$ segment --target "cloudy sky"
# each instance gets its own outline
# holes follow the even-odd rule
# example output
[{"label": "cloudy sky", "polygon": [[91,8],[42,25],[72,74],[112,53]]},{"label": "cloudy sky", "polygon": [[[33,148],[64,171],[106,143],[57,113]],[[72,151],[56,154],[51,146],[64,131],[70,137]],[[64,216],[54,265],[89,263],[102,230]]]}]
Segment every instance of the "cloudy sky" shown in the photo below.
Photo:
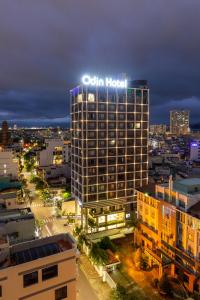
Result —
[{"label": "cloudy sky", "polygon": [[151,119],[152,123],[168,122],[169,110],[173,108],[186,108],[191,110],[192,123],[200,123],[200,0],[56,0],[0,0],[0,120],[26,121],[30,124],[37,122],[51,123],[56,122],[66,122],[69,111],[69,89],[78,83],[84,72],[115,75],[126,73],[134,79],[148,79],[151,91]]}]

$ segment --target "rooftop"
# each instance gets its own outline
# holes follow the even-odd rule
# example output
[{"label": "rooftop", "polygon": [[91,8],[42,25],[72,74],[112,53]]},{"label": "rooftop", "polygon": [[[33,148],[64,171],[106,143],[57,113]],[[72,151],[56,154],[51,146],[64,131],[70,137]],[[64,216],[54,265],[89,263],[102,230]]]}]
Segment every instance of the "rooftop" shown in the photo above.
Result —
[{"label": "rooftop", "polygon": [[157,186],[153,183],[148,183],[150,184],[137,188],[137,190],[144,193],[144,194],[148,194],[150,196],[155,197],[155,186]]},{"label": "rooftop", "polygon": [[[74,248],[76,248],[75,240],[68,234],[59,234],[54,236],[53,236],[35,240],[33,240],[17,244],[10,246],[10,262],[9,266],[12,266],[26,263],[39,259],[49,256],[54,255],[58,253],[70,250]],[[0,266],[1,268],[8,267],[8,264],[5,264],[5,262],[0,262]]]},{"label": "rooftop", "polygon": [[188,179],[183,179],[175,181],[175,182],[179,182],[179,183],[187,186],[196,185],[200,185],[200,178],[186,178]]},{"label": "rooftop", "polygon": [[181,193],[188,194],[200,194],[200,178],[189,178],[185,179],[177,180],[173,183],[173,189]]},{"label": "rooftop", "polygon": [[22,208],[24,209],[20,209],[2,210],[0,212],[0,223],[7,223],[11,221],[21,220],[28,219],[33,219],[34,217],[34,216],[30,208]]},{"label": "rooftop", "polygon": [[20,189],[22,185],[20,182],[16,181],[10,181],[10,179],[8,178],[1,178],[0,181],[0,191],[2,191],[10,189]]}]

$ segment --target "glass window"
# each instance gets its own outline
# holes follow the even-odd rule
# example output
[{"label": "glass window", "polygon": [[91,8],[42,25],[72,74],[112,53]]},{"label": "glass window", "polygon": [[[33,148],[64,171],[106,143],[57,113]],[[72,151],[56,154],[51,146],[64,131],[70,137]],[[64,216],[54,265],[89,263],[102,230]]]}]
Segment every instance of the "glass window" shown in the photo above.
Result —
[{"label": "glass window", "polygon": [[138,129],[142,128],[141,127],[141,122],[140,124],[139,122],[135,124],[135,128]]},{"label": "glass window", "polygon": [[95,95],[91,93],[89,93],[88,96],[88,102],[94,102],[95,100]]},{"label": "glass window", "polygon": [[58,265],[54,265],[54,266],[49,267],[42,270],[42,279],[43,281],[49,279],[53,278],[58,276]]},{"label": "glass window", "polygon": [[103,113],[99,113],[99,120],[106,120],[106,115]]},{"label": "glass window", "polygon": [[109,125],[109,129],[114,129],[115,127],[115,123],[111,122],[109,122],[108,127]]},{"label": "glass window", "polygon": [[106,123],[100,122],[99,123],[99,128],[101,129],[105,129],[106,127]]},{"label": "glass window", "polygon": [[116,109],[116,105],[112,104],[109,104],[108,106],[108,110],[111,111],[115,111]]},{"label": "glass window", "polygon": [[[95,104],[89,103],[88,102],[87,110],[90,111],[95,111]],[[81,109],[81,108],[80,107],[80,109]]]},{"label": "glass window", "polygon": [[88,133],[88,137],[91,138],[97,137],[96,136],[96,135],[95,131],[89,131]]},{"label": "glass window", "polygon": [[101,138],[105,138],[106,136],[106,132],[104,131],[100,131],[99,134],[100,139]]},{"label": "glass window", "polygon": [[55,300],[61,300],[67,298],[67,286],[65,286],[61,288],[55,290]]},{"label": "glass window", "polygon": [[109,131],[108,136],[111,138],[116,136],[116,132],[114,131]]},{"label": "glass window", "polygon": [[38,283],[38,271],[33,272],[28,274],[25,274],[23,277],[23,286],[26,287],[31,285],[34,284]]},{"label": "glass window", "polygon": [[113,145],[114,147],[116,143],[115,139],[110,140],[108,141],[108,145],[112,147]]},{"label": "glass window", "polygon": [[119,111],[124,112],[125,112],[126,108],[125,105],[119,105]]},{"label": "glass window", "polygon": [[122,129],[126,128],[125,127],[125,123],[121,123],[120,121],[119,126],[119,128]]},{"label": "glass window", "polygon": [[99,111],[105,111],[106,109],[106,105],[104,104],[99,104]]},{"label": "glass window", "polygon": [[98,98],[99,102],[106,102],[107,98],[107,92],[105,91],[106,92],[101,91],[101,93],[99,90],[99,93]]},{"label": "glass window", "polygon": [[116,115],[114,114],[109,113],[108,115],[108,119],[111,120],[115,120]]}]

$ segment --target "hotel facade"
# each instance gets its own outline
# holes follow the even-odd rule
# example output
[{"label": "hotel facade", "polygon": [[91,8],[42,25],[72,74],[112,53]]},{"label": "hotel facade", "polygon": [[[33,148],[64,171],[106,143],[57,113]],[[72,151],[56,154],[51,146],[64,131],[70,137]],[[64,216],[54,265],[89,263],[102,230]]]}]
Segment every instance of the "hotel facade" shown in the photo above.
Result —
[{"label": "hotel facade", "polygon": [[151,194],[149,186],[137,191],[137,205],[138,217],[140,221],[140,225],[136,235],[136,243],[143,248],[144,252],[147,256],[149,265],[154,267],[158,271],[156,275],[159,279],[164,272],[183,281],[186,288],[191,292],[200,291],[200,283],[199,279],[200,269],[200,179],[191,178],[177,181],[168,185],[155,185],[155,190]]},{"label": "hotel facade", "polygon": [[82,84],[71,91],[71,132],[72,136],[71,153],[71,165],[72,193],[75,198],[79,208],[81,208],[82,224],[89,233],[90,229],[87,222],[92,219],[94,226],[93,231],[100,231],[122,227],[131,219],[132,212],[136,206],[135,189],[148,183],[148,148],[149,112],[149,90],[146,81],[135,81],[131,82],[123,81],[114,81],[105,79],[105,85],[103,80],[95,77],[89,80],[89,75],[85,81],[84,79]]}]

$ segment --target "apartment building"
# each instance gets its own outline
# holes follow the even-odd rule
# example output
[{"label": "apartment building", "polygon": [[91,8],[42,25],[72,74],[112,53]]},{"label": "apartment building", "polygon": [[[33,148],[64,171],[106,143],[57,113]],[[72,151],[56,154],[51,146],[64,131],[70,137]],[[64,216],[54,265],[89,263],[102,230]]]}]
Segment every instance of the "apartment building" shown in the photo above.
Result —
[{"label": "apartment building", "polygon": [[10,179],[14,180],[18,179],[18,160],[15,158],[13,153],[12,150],[0,148],[0,177],[10,177]]},{"label": "apartment building", "polygon": [[145,253],[149,259],[149,265],[157,267],[158,272],[157,276],[160,278],[165,271],[172,276],[181,278],[184,282],[189,291],[200,291],[200,283],[199,279],[200,269],[200,184],[200,178],[192,179],[185,179],[174,182],[170,182],[169,186],[165,185],[158,185],[152,189],[148,186],[137,191],[137,205],[138,217],[140,220],[140,228],[137,233],[136,242],[143,247]]},{"label": "apartment building", "polygon": [[147,184],[148,180],[148,152],[149,106],[149,89],[145,80],[128,82],[125,80],[100,79],[96,77],[84,76],[82,84],[71,91],[71,121],[72,151],[71,166],[72,192],[77,204],[81,211],[82,219],[82,224],[89,233],[90,229],[88,226],[88,219],[92,218],[95,223],[95,227],[91,231],[101,231],[115,228],[122,227],[130,220],[135,204],[135,188]]},{"label": "apartment building", "polygon": [[170,133],[173,134],[178,135],[182,135],[189,134],[190,130],[190,112],[187,110],[177,111],[179,110],[172,110],[174,111],[170,111]]},{"label": "apartment building", "polygon": [[45,140],[46,148],[40,151],[39,154],[38,161],[38,165],[41,167],[53,165],[60,165],[66,163],[68,163],[70,160],[70,146],[71,148],[70,142],[66,142],[59,138],[55,138],[53,139],[47,139]]},{"label": "apartment building", "polygon": [[53,139],[47,139],[45,140],[46,148],[42,150],[38,153],[38,170],[43,172],[43,174],[46,180],[57,179],[61,184],[66,182],[66,178],[70,178],[71,172],[70,166],[71,154],[71,143],[68,141],[63,141],[63,140],[59,138],[55,138]]},{"label": "apartment building", "polygon": [[64,299],[71,300],[76,300],[76,294],[77,266],[76,264],[77,256],[77,251],[75,242],[69,234],[61,234],[41,239],[18,244],[11,246],[5,241],[1,241],[0,248],[0,299],[5,300],[44,300],[60,300]]}]

